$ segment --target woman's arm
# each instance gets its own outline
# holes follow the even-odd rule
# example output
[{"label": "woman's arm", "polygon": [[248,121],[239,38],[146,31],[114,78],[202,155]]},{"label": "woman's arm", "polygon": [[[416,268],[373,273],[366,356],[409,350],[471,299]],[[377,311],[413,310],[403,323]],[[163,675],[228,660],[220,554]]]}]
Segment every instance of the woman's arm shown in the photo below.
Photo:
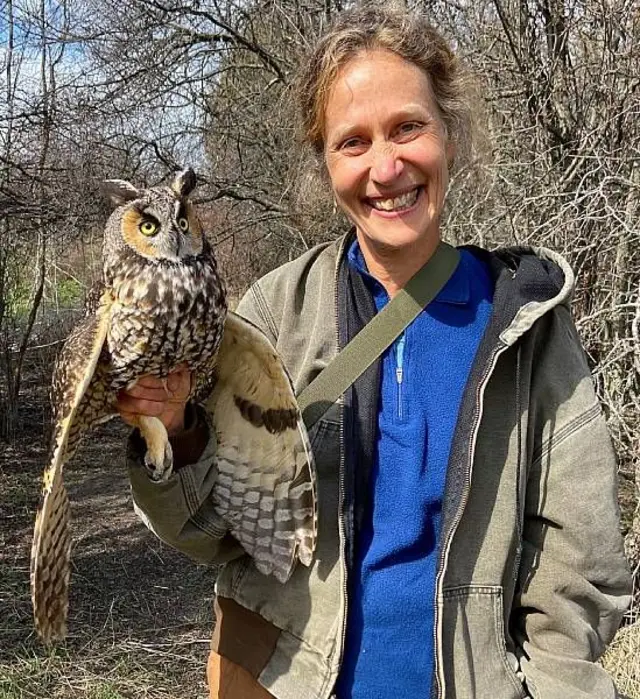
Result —
[{"label": "woman's arm", "polygon": [[630,578],[619,527],[616,461],[604,418],[593,388],[590,372],[573,323],[566,308],[558,308],[554,315],[552,328],[537,360],[531,403],[530,423],[534,432],[534,444],[526,494],[519,588],[512,615],[512,633],[519,646],[521,664],[529,693],[536,699],[612,699],[616,696],[613,682],[596,662],[615,633],[630,600]]}]

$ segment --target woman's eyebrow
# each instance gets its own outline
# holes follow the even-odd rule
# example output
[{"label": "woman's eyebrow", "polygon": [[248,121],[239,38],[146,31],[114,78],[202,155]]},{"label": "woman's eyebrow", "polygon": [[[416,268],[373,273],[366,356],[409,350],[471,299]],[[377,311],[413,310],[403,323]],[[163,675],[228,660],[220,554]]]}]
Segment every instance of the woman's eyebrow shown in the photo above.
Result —
[{"label": "woman's eyebrow", "polygon": [[407,119],[417,118],[424,119],[426,118],[430,119],[434,119],[435,115],[432,110],[423,105],[415,104],[411,104],[405,106],[401,109],[393,114],[394,118]]},{"label": "woman's eyebrow", "polygon": [[358,126],[354,123],[345,124],[338,127],[329,135],[331,136],[330,141],[332,143],[338,143],[342,141],[346,138],[355,134],[358,130]]}]

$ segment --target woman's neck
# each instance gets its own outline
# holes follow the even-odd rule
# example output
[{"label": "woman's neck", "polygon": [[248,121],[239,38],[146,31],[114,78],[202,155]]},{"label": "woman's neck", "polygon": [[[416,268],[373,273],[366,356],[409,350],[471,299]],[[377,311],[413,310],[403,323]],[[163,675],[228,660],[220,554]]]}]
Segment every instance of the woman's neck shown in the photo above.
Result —
[{"label": "woman's neck", "polygon": [[409,280],[432,256],[440,242],[439,237],[435,237],[420,241],[415,244],[399,248],[377,244],[358,232],[357,237],[369,273],[384,287],[390,298],[394,297],[400,289],[404,287]]}]

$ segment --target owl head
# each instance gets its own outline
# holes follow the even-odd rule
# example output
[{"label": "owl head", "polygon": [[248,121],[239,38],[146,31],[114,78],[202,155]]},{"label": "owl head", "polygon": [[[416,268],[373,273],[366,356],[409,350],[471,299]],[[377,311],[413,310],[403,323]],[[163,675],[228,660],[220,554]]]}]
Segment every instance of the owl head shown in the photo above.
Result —
[{"label": "owl head", "polygon": [[117,207],[108,219],[105,229],[105,251],[111,253],[128,248],[149,260],[177,262],[202,253],[204,242],[202,227],[187,197],[196,186],[196,176],[192,169],[188,168],[176,174],[171,186],[155,187],[147,189],[138,189],[124,180],[107,180],[103,186],[105,192]]}]

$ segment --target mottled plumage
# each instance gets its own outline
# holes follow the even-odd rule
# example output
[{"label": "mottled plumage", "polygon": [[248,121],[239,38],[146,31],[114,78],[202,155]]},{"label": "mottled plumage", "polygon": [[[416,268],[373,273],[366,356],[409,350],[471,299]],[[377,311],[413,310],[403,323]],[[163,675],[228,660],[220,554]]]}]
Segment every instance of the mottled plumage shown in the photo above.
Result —
[{"label": "mottled plumage", "polygon": [[[113,417],[117,393],[147,373],[163,378],[182,363],[193,372],[192,398],[209,409],[218,443],[217,464],[220,475],[212,496],[217,512],[228,521],[230,531],[254,559],[259,570],[286,582],[297,560],[310,565],[316,538],[316,507],[313,465],[306,435],[288,377],[280,359],[260,331],[227,310],[224,287],[212,250],[187,197],[195,185],[195,175],[189,169],[178,175],[171,186],[138,191],[128,183],[117,180],[107,182],[107,191],[118,206],[105,226],[103,283],[100,290],[91,292],[86,317],[69,336],[57,361],[53,381],[54,429],[50,462],[44,474],[43,499],[36,520],[32,553],[31,585],[36,629],[45,642],[63,638],[66,633],[70,554],[70,508],[62,476],[63,465],[74,454],[83,433],[93,425]],[[172,454],[166,431],[158,418],[140,417],[137,423],[148,447],[143,461],[152,480],[165,480],[171,476]]]}]

